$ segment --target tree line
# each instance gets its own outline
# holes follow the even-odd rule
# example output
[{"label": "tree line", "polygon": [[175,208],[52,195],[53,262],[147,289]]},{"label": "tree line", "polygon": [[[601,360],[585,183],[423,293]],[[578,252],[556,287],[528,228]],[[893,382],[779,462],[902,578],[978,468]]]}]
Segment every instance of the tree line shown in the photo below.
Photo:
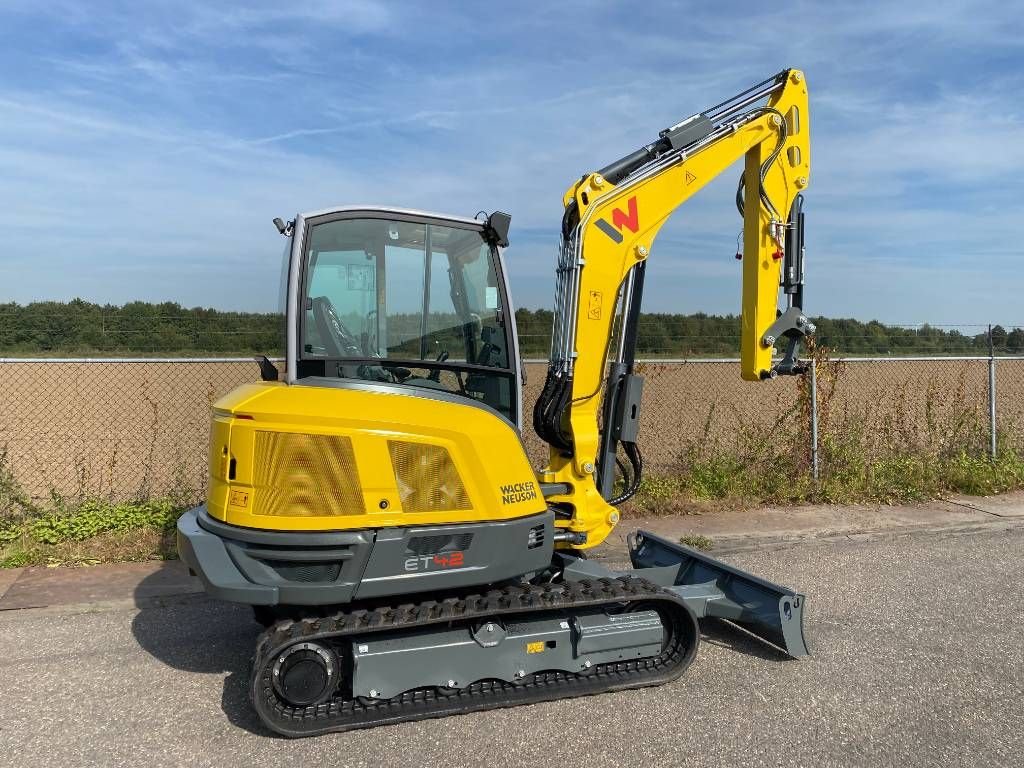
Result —
[{"label": "tree line", "polygon": [[[989,353],[989,333],[987,327],[973,326],[971,333],[955,328],[944,329],[926,324],[914,327],[886,325],[877,321],[817,317],[812,319],[817,327],[815,337],[818,344],[827,347],[838,355],[984,355]],[[684,357],[707,356],[734,356],[738,354],[740,338],[740,317],[735,315],[645,313],[640,316],[637,351],[642,355]],[[527,356],[544,356],[548,353],[553,314],[548,310],[518,310],[516,316],[521,348]],[[995,324],[991,330],[993,352],[1000,354],[1024,354],[1024,328],[1008,330]]]},{"label": "tree line", "polygon": [[[183,355],[281,355],[284,349],[284,318],[278,313],[235,312],[204,308],[186,308],[176,303],[131,302],[123,305],[100,305],[78,299],[68,302],[0,303],[0,355],[97,355],[118,356],[142,354]],[[874,321],[815,317],[817,342],[840,355],[925,355],[948,354],[985,355],[990,349],[989,329],[975,326],[968,332],[955,328],[891,326]],[[647,313],[641,316],[638,344],[640,355],[672,357],[732,356],[738,353],[740,326],[739,316],[729,315]],[[526,357],[545,357],[548,352],[553,319],[552,311],[520,309],[515,313],[522,352]],[[991,330],[991,346],[997,354],[1024,354],[1024,329],[995,326]]]},{"label": "tree line", "polygon": [[35,302],[24,305],[0,303],[0,352],[7,356],[19,354],[36,355],[80,355],[184,354],[215,353],[219,355],[278,354],[284,347],[284,318],[276,313],[230,312],[204,308],[185,308],[176,303],[129,302],[121,306],[96,304],[77,299],[70,302]]}]

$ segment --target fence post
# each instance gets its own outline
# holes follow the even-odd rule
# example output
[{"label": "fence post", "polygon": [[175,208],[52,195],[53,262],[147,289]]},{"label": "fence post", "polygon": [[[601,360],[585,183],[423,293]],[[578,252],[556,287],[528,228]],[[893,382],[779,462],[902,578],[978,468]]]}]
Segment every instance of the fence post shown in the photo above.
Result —
[{"label": "fence post", "polygon": [[812,358],[810,365],[810,389],[811,411],[811,452],[812,476],[814,480],[819,480],[818,436],[818,412],[817,393],[816,370],[816,361]]},{"label": "fence post", "polygon": [[990,457],[994,462],[997,452],[997,425],[996,402],[996,360],[994,354],[994,346],[992,334],[992,327],[990,324],[988,329],[989,351],[989,408],[990,430]]}]

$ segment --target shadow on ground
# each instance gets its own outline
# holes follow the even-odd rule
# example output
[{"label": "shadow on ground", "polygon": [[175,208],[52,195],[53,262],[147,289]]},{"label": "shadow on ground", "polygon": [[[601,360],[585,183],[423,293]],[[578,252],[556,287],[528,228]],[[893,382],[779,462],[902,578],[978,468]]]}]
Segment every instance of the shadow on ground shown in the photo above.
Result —
[{"label": "shadow on ground", "polygon": [[153,598],[154,586],[167,579],[161,570],[140,581],[134,594],[139,611],[132,622],[132,632],[140,647],[155,658],[174,669],[201,674],[226,674],[222,696],[222,709],[232,724],[259,735],[270,735],[261,726],[249,702],[248,687],[249,667],[256,640],[262,628],[254,621],[251,607],[213,600],[201,594]]},{"label": "shadow on ground", "polygon": [[[213,600],[202,594],[153,597],[165,588],[168,574],[162,569],[142,579],[135,591],[137,612],[132,625],[133,635],[140,646],[153,657],[175,669],[193,673],[225,675],[222,697],[222,710],[233,725],[259,735],[274,735],[262,727],[250,704],[248,688],[250,662],[261,626],[255,622],[251,607]],[[748,654],[770,661],[787,661],[790,657],[733,625],[717,619],[701,621],[701,642]]]},{"label": "shadow on ground", "polygon": [[701,642],[735,651],[742,654],[754,656],[761,659],[774,662],[795,661],[789,655],[771,645],[767,644],[752,634],[737,626],[721,619],[711,618],[701,620],[700,624],[701,632]]}]

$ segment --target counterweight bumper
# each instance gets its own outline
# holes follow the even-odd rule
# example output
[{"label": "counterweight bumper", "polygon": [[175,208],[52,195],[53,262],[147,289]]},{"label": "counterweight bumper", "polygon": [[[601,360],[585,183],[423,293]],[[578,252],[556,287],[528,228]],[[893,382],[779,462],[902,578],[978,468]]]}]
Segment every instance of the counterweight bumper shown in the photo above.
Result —
[{"label": "counterweight bumper", "polygon": [[287,531],[255,529],[227,524],[211,517],[204,506],[183,513],[176,526],[179,556],[201,580],[207,592],[215,598],[255,605],[340,605],[362,599],[466,588],[481,584],[498,583],[548,567],[553,547],[554,518],[551,511],[507,521],[341,531]]},{"label": "counterweight bumper", "polygon": [[645,579],[667,588],[679,595],[698,618],[713,617],[728,621],[795,657],[809,655],[803,632],[803,610],[805,596],[789,588],[777,585],[690,548],[641,530],[630,537],[630,557],[633,565]]}]

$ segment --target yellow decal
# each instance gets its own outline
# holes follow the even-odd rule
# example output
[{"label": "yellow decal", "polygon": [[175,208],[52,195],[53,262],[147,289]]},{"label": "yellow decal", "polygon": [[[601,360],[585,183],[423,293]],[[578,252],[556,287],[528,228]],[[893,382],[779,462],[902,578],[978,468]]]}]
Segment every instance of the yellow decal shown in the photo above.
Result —
[{"label": "yellow decal", "polygon": [[598,291],[590,291],[589,296],[588,318],[592,320],[600,320],[602,312],[602,292]]},{"label": "yellow decal", "polygon": [[691,172],[688,169],[685,174],[685,185],[689,185],[696,181],[696,176]]},{"label": "yellow decal", "polygon": [[545,650],[545,641],[534,641],[526,644],[526,650],[527,654],[532,654],[543,653]]},{"label": "yellow decal", "polygon": [[230,505],[243,508],[247,507],[249,498],[249,492],[238,490],[232,490],[230,496]]}]

